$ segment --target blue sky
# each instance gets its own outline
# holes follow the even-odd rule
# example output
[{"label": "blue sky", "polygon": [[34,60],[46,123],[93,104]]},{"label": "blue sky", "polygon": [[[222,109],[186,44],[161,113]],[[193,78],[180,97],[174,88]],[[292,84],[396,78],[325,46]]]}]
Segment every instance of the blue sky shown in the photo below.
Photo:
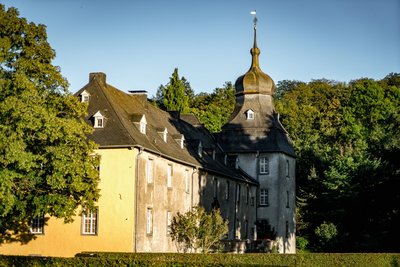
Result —
[{"label": "blue sky", "polygon": [[179,74],[185,76],[196,93],[211,92],[214,88],[223,86],[225,81],[233,81],[248,70],[251,62],[249,51],[253,42],[253,25],[250,11],[257,10],[258,23],[257,30],[258,45],[261,50],[260,61],[261,68],[277,82],[285,79],[306,81],[323,78],[345,82],[362,77],[381,79],[391,72],[400,72],[400,0],[204,0],[200,1],[178,0],[117,0],[113,1],[93,0],[1,0],[6,7],[14,6],[30,21],[46,25],[50,44],[57,54],[54,64],[60,66],[63,74],[71,84],[70,91],[75,92],[88,82],[89,73],[101,71],[107,73],[107,82],[124,91],[133,90],[148,90],[149,96],[154,95],[159,85],[167,83],[175,67],[179,67]]}]

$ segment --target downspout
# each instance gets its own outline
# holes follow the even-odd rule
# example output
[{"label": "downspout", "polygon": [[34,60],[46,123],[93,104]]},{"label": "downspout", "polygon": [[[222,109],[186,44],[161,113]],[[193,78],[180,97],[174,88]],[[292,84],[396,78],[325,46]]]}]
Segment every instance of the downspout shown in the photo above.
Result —
[{"label": "downspout", "polygon": [[135,226],[134,224],[135,236],[134,244],[135,246],[134,250],[135,254],[137,252],[138,234],[138,204],[139,184],[139,160],[140,156],[142,153],[144,148],[142,146],[138,146],[139,152],[136,158],[136,162],[135,179],[135,187],[136,185],[135,192]]}]

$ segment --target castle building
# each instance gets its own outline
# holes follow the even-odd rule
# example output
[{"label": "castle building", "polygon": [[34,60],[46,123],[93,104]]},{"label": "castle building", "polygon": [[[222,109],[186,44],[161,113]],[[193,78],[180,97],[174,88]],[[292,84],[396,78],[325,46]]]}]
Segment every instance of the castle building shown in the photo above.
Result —
[{"label": "castle building", "polygon": [[256,29],[254,29],[254,44],[251,50],[252,64],[248,72],[236,80],[236,106],[229,121],[218,134],[212,134],[192,115],[163,111],[148,103],[146,92],[142,91],[124,92],[108,84],[104,73],[90,73],[89,83],[77,92],[76,96],[88,105],[86,121],[95,129],[89,137],[100,146],[95,152],[100,158],[100,198],[94,211],[78,211],[73,223],[66,224],[61,220],[47,216],[32,219],[31,232],[36,235],[36,239],[26,244],[0,244],[0,254],[58,256],[73,256],[78,253],[87,251],[100,252],[177,252],[177,247],[169,235],[169,227],[174,214],[186,212],[196,205],[202,206],[208,211],[218,206],[222,215],[229,223],[229,232],[225,240],[233,243],[242,242],[254,249],[263,239],[274,238],[280,253],[295,253],[295,155],[289,138],[274,109],[273,98],[275,87],[273,80],[260,69],[258,61],[260,51],[256,43]]},{"label": "castle building", "polygon": [[275,89],[274,81],[260,69],[259,62],[260,49],[257,47],[256,30],[254,26],[254,42],[253,47],[250,51],[252,56],[252,61],[250,69],[236,80],[235,86],[236,92],[236,106],[227,124],[223,126],[222,132],[217,135],[217,140],[225,152],[231,157],[235,157],[240,169],[258,182],[257,195],[257,217],[258,225],[263,225],[267,222],[271,225],[275,233],[279,252],[284,253],[295,253],[295,153],[287,132],[279,121],[279,115],[275,112],[273,100]]}]

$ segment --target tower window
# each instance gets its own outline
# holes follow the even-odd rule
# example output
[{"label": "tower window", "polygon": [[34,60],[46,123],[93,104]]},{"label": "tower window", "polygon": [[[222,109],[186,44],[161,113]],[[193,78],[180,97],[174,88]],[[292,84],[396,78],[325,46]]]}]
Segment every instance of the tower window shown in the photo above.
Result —
[{"label": "tower window", "polygon": [[260,206],[268,206],[269,204],[268,193],[268,189],[267,189],[263,188],[265,189],[260,189],[260,200],[259,202]]},{"label": "tower window", "polygon": [[245,112],[246,116],[246,119],[249,120],[254,120],[254,115],[255,115],[253,110],[250,109]]},{"label": "tower window", "polygon": [[269,174],[269,162],[268,158],[264,157],[260,157],[259,162],[260,174]]}]

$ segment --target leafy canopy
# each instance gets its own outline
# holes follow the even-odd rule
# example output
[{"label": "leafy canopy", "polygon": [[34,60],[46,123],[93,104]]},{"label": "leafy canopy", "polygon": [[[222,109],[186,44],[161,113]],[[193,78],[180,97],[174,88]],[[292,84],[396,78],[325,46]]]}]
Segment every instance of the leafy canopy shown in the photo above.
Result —
[{"label": "leafy canopy", "polygon": [[0,4],[0,243],[7,241],[28,242],[32,237],[29,233],[29,224],[32,218],[44,215],[62,218],[67,222],[71,221],[78,206],[92,207],[99,196],[98,186],[97,158],[91,155],[96,146],[85,137],[91,132],[91,128],[82,119],[87,107],[67,91],[68,82],[61,75],[58,67],[51,65],[56,54],[47,41],[46,26],[27,22],[25,18],[20,18],[17,9],[13,8],[6,9]]},{"label": "leafy canopy", "polygon": [[277,83],[282,86],[280,99],[276,102],[276,108],[281,115],[282,122],[292,138],[297,156],[296,172],[297,196],[297,231],[298,235],[309,239],[309,247],[316,251],[360,251],[367,252],[398,251],[400,215],[399,201],[400,195],[397,189],[400,185],[400,133],[398,125],[400,125],[400,75],[393,73],[379,81],[365,78],[352,81],[347,84],[326,80],[313,80],[309,84],[296,81]]},{"label": "leafy canopy", "polygon": [[205,253],[209,252],[210,248],[219,244],[220,241],[228,231],[228,222],[224,220],[220,214],[219,210],[213,209],[209,214],[202,207],[196,206],[184,214],[178,213],[173,218],[171,225],[170,233],[172,240],[177,242],[178,248],[183,250],[184,252],[201,250],[201,252]]}]

